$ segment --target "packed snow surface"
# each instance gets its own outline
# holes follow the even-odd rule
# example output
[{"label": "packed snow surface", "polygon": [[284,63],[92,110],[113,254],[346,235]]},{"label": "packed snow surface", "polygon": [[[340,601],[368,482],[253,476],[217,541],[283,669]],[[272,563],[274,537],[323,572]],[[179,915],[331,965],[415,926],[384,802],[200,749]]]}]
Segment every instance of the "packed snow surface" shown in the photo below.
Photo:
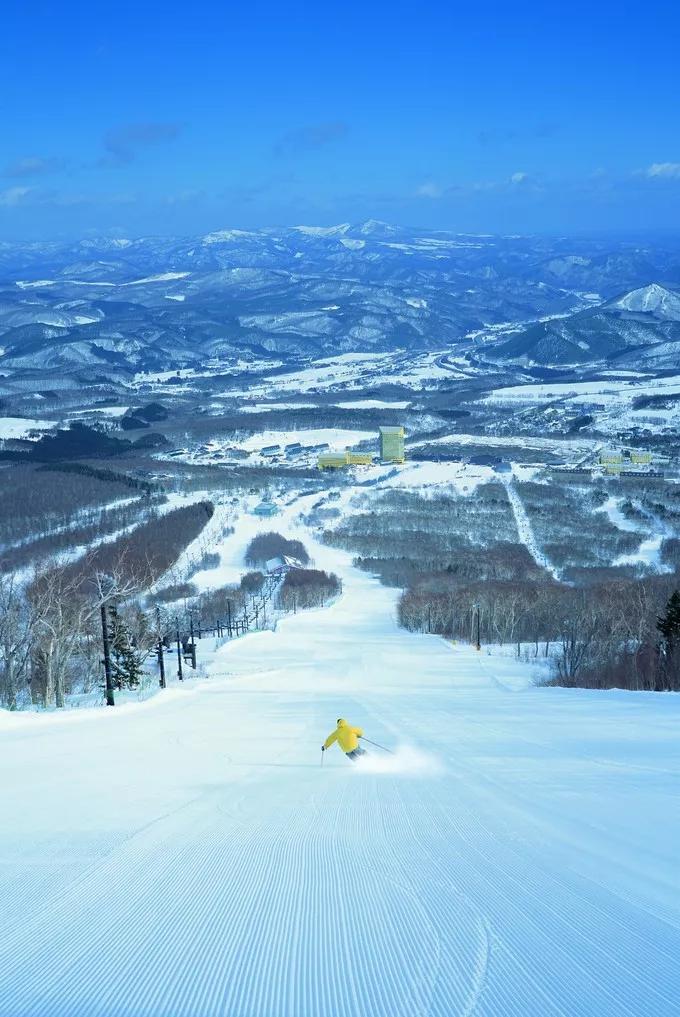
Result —
[{"label": "packed snow surface", "polygon": [[[341,574],[344,594],[331,607],[290,616],[273,632],[254,633],[214,651],[212,639],[200,643],[211,678],[184,682],[144,703],[57,715],[0,714],[3,765],[0,888],[0,1017],[471,1017],[669,1017],[680,1013],[680,875],[677,864],[680,696],[533,688],[530,665],[397,628],[395,592],[351,567],[350,556],[315,544],[288,513],[287,532],[304,536],[317,565]],[[340,715],[363,727],[367,737],[395,750],[394,757],[368,744],[370,756],[354,767],[335,746],[321,760],[320,745]]]}]

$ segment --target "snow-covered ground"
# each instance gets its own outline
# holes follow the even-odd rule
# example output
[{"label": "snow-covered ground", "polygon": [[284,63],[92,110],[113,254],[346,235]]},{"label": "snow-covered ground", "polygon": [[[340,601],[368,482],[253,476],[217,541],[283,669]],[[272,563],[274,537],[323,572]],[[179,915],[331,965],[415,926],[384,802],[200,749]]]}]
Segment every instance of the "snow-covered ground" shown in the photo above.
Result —
[{"label": "snow-covered ground", "polygon": [[311,446],[323,443],[327,443],[332,450],[343,450],[348,446],[370,439],[377,441],[377,434],[375,430],[368,431],[332,428],[317,428],[319,429],[281,430],[269,430],[251,435],[243,440],[234,439],[233,445],[248,451],[258,451],[264,447],[278,445],[282,447],[289,443],[298,442],[305,446]]},{"label": "snow-covered ground", "polygon": [[410,401],[388,401],[372,399],[360,399],[352,401],[340,402],[336,404],[339,408],[348,409],[406,409],[411,405]]},{"label": "snow-covered ground", "polygon": [[584,437],[576,438],[547,437],[518,435],[468,434],[452,432],[448,435],[410,443],[408,447],[414,449],[427,445],[435,445],[439,444],[485,446],[496,448],[519,448],[529,451],[545,452],[575,456],[591,454],[597,446],[596,440]]},{"label": "snow-covered ground", "polygon": [[[431,462],[408,462],[389,470],[390,475],[379,483],[378,487],[393,487],[425,490],[432,487],[439,489],[449,488],[460,494],[467,494],[475,490],[477,486],[497,480],[498,476],[492,467],[471,465],[458,462],[435,463]],[[383,468],[375,467],[374,470],[366,471],[369,476]]]},{"label": "snow-covered ground", "polygon": [[[0,954],[5,958],[0,985],[1,1017],[416,1017],[605,1017],[669,1017],[680,1012],[680,876],[677,865],[680,696],[535,688],[529,664],[400,630],[395,623],[395,592],[352,568],[348,554],[321,546],[300,531],[318,564],[343,576],[344,594],[332,607],[287,618],[274,632],[253,633],[215,652],[209,680],[170,689],[144,704],[47,716],[0,714],[4,779],[0,796]],[[366,765],[352,765],[333,747],[321,768],[319,746],[339,715],[363,726],[367,737],[397,750],[391,757],[372,747]],[[285,524],[293,534],[313,495],[288,513]]]},{"label": "snow-covered ground", "polygon": [[0,416],[0,440],[5,439],[24,439],[28,437],[31,430],[44,430],[54,428],[57,422],[44,420],[19,417],[4,417]]},{"label": "snow-covered ground", "polygon": [[441,380],[449,381],[457,375],[462,380],[476,373],[471,367],[465,372],[440,366],[440,361],[449,351],[445,350],[423,353],[401,350],[387,353],[352,353],[323,358],[313,361],[309,366],[291,373],[274,375],[246,390],[230,393],[233,397],[264,399],[283,393],[301,395],[306,393],[335,391],[350,392],[380,385],[399,385],[416,390],[422,390]]},{"label": "snow-covered ground", "polygon": [[[653,378],[631,371],[603,372],[614,377],[596,381],[531,384],[495,389],[482,402],[514,406],[558,401],[564,406],[576,412],[587,412],[594,416],[599,432],[616,434],[624,427],[642,427],[650,423],[672,428],[680,426],[680,404],[676,401],[680,393],[680,375]],[[672,401],[668,407],[646,406],[636,407],[634,401],[644,397],[668,397]]]},{"label": "snow-covered ground", "polygon": [[68,416],[96,415],[114,418],[124,417],[127,414],[131,407],[127,405],[123,406],[93,406],[83,409],[69,412]]},{"label": "snow-covered ground", "polygon": [[240,407],[240,412],[253,414],[277,411],[285,411],[303,409],[314,409],[317,405],[313,403],[255,403]]}]

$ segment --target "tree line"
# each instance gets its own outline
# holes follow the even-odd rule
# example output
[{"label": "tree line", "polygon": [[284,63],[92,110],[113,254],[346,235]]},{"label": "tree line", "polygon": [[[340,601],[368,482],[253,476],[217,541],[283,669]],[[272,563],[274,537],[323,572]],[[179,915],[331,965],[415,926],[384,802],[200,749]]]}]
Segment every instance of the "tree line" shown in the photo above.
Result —
[{"label": "tree line", "polygon": [[475,641],[478,629],[483,643],[516,644],[518,656],[528,644],[535,656],[550,657],[553,670],[551,684],[602,689],[615,688],[656,691],[680,691],[680,600],[678,575],[619,581],[575,587],[553,582],[488,581],[461,583],[449,574],[422,577],[402,593],[398,608],[400,624],[412,631],[437,633],[450,638]]},{"label": "tree line", "polygon": [[123,646],[123,631],[129,644],[144,654],[153,628],[139,605],[138,597],[172,564],[199,533],[213,513],[212,502],[199,502],[151,519],[120,539],[98,546],[74,562],[54,561],[36,570],[29,580],[20,582],[16,573],[0,576],[0,705],[11,708],[31,703],[46,707],[64,705],[66,695],[79,683],[86,693],[100,670],[101,640],[101,611],[117,604],[120,632],[116,645]]},{"label": "tree line", "polygon": [[246,564],[253,566],[262,565],[275,558],[286,556],[297,559],[301,564],[306,565],[309,561],[309,556],[301,540],[287,538],[275,531],[268,532],[259,534],[251,540],[246,551],[245,558]]}]

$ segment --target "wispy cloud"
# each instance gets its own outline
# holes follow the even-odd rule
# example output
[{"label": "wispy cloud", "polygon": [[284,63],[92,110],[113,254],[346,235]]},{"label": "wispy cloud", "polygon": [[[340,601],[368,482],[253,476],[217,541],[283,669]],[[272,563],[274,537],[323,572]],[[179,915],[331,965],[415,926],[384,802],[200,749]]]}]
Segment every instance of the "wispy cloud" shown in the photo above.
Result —
[{"label": "wispy cloud", "polygon": [[318,149],[343,138],[350,132],[347,124],[341,121],[331,121],[308,126],[286,132],[277,141],[274,146],[274,153],[281,156],[295,155],[300,152]]},{"label": "wispy cloud", "polygon": [[170,122],[166,123],[158,122],[149,122],[123,125],[110,131],[104,136],[103,144],[107,154],[99,160],[98,165],[102,167],[121,167],[132,163],[137,157],[140,151],[149,147],[170,142],[177,138],[183,128],[182,123]]},{"label": "wispy cloud", "polygon": [[138,201],[137,196],[129,193],[72,192],[64,192],[51,189],[22,186],[15,186],[0,192],[0,206],[7,207],[27,206],[49,208],[70,208],[82,206],[101,207],[130,204]]},{"label": "wispy cloud", "polygon": [[2,171],[2,175],[9,178],[22,178],[43,175],[61,169],[63,165],[63,161],[55,158],[46,158],[33,156],[18,159],[6,165]]},{"label": "wispy cloud", "polygon": [[29,187],[15,186],[0,192],[0,206],[5,207],[15,207],[24,203],[27,197],[32,193],[33,189]]},{"label": "wispy cloud", "polygon": [[432,181],[426,181],[416,188],[415,196],[432,200],[439,200],[449,197],[497,190],[506,185],[495,181],[481,180],[461,183],[450,183],[444,186]]},{"label": "wispy cloud", "polygon": [[510,178],[510,183],[515,186],[520,186],[525,184],[529,182],[530,178],[528,173],[521,171],[519,171],[512,174]]},{"label": "wispy cloud", "polygon": [[445,191],[436,183],[432,181],[426,181],[417,187],[415,196],[433,199],[438,199],[442,197]]},{"label": "wispy cloud", "polygon": [[663,163],[653,163],[644,171],[644,175],[652,179],[680,179],[680,163],[665,162]]}]

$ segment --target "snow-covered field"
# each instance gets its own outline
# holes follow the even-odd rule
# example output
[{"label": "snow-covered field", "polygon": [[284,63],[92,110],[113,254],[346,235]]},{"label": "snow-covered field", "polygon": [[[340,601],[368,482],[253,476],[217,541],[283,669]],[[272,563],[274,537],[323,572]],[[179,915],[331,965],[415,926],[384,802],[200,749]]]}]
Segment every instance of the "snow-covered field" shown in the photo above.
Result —
[{"label": "snow-covered field", "polygon": [[571,397],[577,402],[587,401],[596,396],[599,401],[626,396],[636,397],[641,395],[676,394],[680,393],[680,376],[676,375],[668,377],[654,378],[645,378],[632,372],[616,372],[619,379],[623,373],[632,376],[624,380],[590,381],[585,382],[581,381],[554,383],[530,384],[496,389],[486,397],[486,402],[497,401],[541,402],[556,398]]},{"label": "snow-covered field", "polygon": [[258,451],[264,447],[278,445],[282,447],[289,443],[298,442],[305,446],[310,446],[327,443],[332,450],[338,449],[342,450],[346,447],[363,441],[372,439],[377,442],[377,434],[375,430],[368,431],[331,428],[317,428],[319,429],[281,430],[270,430],[254,434],[241,441],[234,440],[233,444],[247,451]]},{"label": "snow-covered field", "polygon": [[311,403],[255,403],[240,407],[240,412],[252,414],[279,411],[286,411],[302,409],[314,409],[317,404]]},{"label": "snow-covered field", "polygon": [[[451,489],[460,494],[471,493],[479,484],[491,482],[498,477],[493,468],[486,466],[477,466],[454,462],[444,463],[416,462],[408,462],[401,466],[393,467],[390,471],[390,476],[380,482],[379,487],[390,487],[428,490],[431,486],[437,489]],[[373,475],[373,471],[366,471],[369,476]]]},{"label": "snow-covered field", "polygon": [[[533,688],[528,664],[400,630],[394,621],[396,593],[352,568],[348,554],[320,546],[301,532],[318,565],[342,575],[345,593],[331,608],[288,617],[275,632],[254,633],[215,652],[208,680],[177,686],[143,704],[47,716],[0,714],[4,774],[1,796],[0,1013],[3,1017],[396,1017],[474,1015],[494,1017],[669,1017],[680,1012],[680,876],[677,864],[680,697]],[[397,750],[389,756],[372,747],[366,765],[353,765],[334,747],[321,768],[319,746],[339,715],[363,726],[367,737]],[[293,510],[285,526],[296,533]]]},{"label": "snow-covered field", "polygon": [[52,421],[19,417],[4,417],[0,416],[0,440],[5,439],[23,439],[28,437],[31,430],[43,430],[55,427],[56,423]]},{"label": "snow-covered field", "polygon": [[475,373],[471,368],[465,373],[440,366],[439,361],[449,351],[443,350],[435,352],[415,354],[411,351],[398,350],[388,353],[355,353],[323,358],[313,361],[309,366],[294,372],[272,376],[246,390],[229,393],[234,397],[264,399],[278,393],[299,394],[314,392],[340,391],[349,392],[380,385],[400,385],[416,390],[420,390],[443,380],[449,381],[457,376],[463,379]]},{"label": "snow-covered field", "polygon": [[92,406],[88,408],[69,412],[69,416],[95,415],[114,418],[124,417],[132,407],[127,406],[109,406],[105,407],[99,406]]},{"label": "snow-covered field", "polygon": [[411,405],[409,401],[387,401],[371,399],[360,399],[352,401],[340,402],[336,404],[339,408],[348,409],[406,409]]},{"label": "snow-covered field", "polygon": [[[643,427],[652,423],[655,429],[662,427],[671,428],[680,426],[680,402],[676,401],[680,393],[680,375],[652,378],[629,371],[603,373],[616,376],[597,381],[533,384],[495,389],[483,401],[490,405],[497,404],[513,406],[524,404],[538,404],[556,401],[577,412],[587,412],[594,416],[599,431],[616,434],[623,427]],[[669,407],[634,407],[636,398],[653,397],[676,397]]]},{"label": "snow-covered field", "polygon": [[440,444],[486,446],[494,448],[518,448],[527,450],[576,456],[588,454],[595,450],[598,443],[593,439],[585,437],[576,438],[546,437],[519,435],[504,435],[466,434],[454,432],[448,435],[423,441],[409,442],[409,448],[418,448],[423,446]]}]

